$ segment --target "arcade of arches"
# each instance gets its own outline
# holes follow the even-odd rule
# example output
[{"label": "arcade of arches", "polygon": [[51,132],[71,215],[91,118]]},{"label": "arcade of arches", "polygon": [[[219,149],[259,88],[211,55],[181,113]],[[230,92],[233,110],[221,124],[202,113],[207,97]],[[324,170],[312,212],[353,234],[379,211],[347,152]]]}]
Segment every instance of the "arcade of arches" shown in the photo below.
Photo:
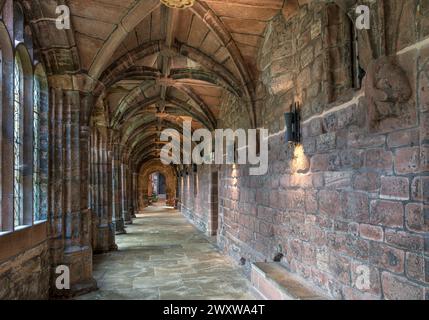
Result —
[{"label": "arcade of arches", "polygon": [[[284,298],[282,290],[268,287],[264,279],[292,278],[310,291],[331,299],[429,299],[429,0],[196,0],[194,6],[182,10],[170,8],[155,0],[0,0],[0,134],[0,299],[41,299],[77,296],[100,288],[100,258],[104,269],[117,251],[126,269],[127,254],[142,253],[141,259],[149,259],[144,250],[170,250],[179,246],[198,247],[179,240],[179,236],[208,244],[189,255],[196,259],[211,250],[222,253],[215,260],[225,259],[256,297]],[[183,121],[192,120],[192,129],[269,129],[269,171],[263,176],[250,176],[248,165],[162,165],[160,132],[172,128],[182,134]],[[153,174],[165,181],[165,202],[170,207],[160,219],[160,227],[179,231],[164,238],[163,246],[146,242],[156,235],[156,216],[151,210]],[[300,104],[302,135],[299,146],[284,142],[285,115],[296,101]],[[355,29],[356,7],[363,4],[370,8],[371,29]],[[59,290],[55,285],[59,265],[70,267],[71,290]],[[70,10],[70,29],[56,28],[57,6],[66,4]],[[146,244],[127,253],[122,244],[132,242]],[[366,269],[369,280],[363,287],[359,280]],[[145,230],[145,223],[155,223]]]}]

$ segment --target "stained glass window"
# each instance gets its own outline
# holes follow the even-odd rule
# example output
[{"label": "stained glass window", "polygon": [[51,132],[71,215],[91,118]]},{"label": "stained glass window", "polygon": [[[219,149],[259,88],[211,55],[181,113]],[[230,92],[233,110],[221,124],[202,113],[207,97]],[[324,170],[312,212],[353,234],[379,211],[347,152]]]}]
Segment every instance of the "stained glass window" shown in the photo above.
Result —
[{"label": "stained glass window", "polygon": [[41,196],[40,187],[40,156],[41,152],[40,143],[40,122],[41,100],[41,89],[40,82],[37,77],[35,77],[34,86],[33,115],[34,113],[33,122],[33,186],[33,205],[34,221],[38,221],[41,220],[40,213],[40,194]]},{"label": "stained glass window", "polygon": [[23,72],[21,60],[18,55],[15,57],[14,74],[14,217],[15,227],[23,225],[23,180],[21,167],[23,162],[23,146],[22,142],[23,122]]}]

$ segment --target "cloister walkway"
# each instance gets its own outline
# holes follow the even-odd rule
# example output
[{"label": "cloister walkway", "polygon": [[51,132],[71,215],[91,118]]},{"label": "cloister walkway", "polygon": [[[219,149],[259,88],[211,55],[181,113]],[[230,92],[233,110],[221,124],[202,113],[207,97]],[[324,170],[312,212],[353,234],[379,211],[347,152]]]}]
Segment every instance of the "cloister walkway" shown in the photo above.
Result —
[{"label": "cloister walkway", "polygon": [[226,299],[230,300],[245,299],[254,299],[250,289],[250,283],[240,271],[230,260],[219,252],[214,245],[209,242],[207,238],[188,222],[178,211],[164,207],[150,207],[136,218],[133,225],[128,226],[127,234],[118,236],[117,241],[120,251],[94,256],[94,275],[100,289],[95,292],[80,297],[77,299],[107,299],[111,300],[130,299],[158,299],[167,300],[196,299]]}]

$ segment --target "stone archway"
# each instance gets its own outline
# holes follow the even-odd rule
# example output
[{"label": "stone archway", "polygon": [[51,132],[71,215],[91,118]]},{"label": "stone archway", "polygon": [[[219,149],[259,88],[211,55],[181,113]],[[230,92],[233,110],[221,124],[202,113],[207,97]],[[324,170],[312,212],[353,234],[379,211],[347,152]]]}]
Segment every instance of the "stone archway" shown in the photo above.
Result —
[{"label": "stone archway", "polygon": [[166,206],[175,206],[176,197],[177,179],[174,169],[170,166],[166,166],[162,164],[159,160],[153,160],[144,165],[141,169],[139,174],[138,183],[138,202],[140,211],[149,205],[148,197],[149,187],[149,177],[154,173],[161,173],[165,178]]}]

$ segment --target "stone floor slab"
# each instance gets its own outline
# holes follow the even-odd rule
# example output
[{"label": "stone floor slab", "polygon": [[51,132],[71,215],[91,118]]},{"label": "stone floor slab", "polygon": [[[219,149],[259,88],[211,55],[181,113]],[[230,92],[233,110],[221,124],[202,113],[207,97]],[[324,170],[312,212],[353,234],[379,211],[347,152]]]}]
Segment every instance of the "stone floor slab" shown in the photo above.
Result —
[{"label": "stone floor slab", "polygon": [[127,226],[127,234],[117,236],[119,251],[95,256],[94,261],[94,275],[99,284],[100,290],[77,298],[84,300],[132,300],[136,299],[147,300],[159,299],[178,300],[230,300],[255,299],[251,292],[251,285],[240,269],[218,251],[214,244],[188,222],[180,213],[175,210],[159,207],[149,208],[137,217],[132,225]]}]

